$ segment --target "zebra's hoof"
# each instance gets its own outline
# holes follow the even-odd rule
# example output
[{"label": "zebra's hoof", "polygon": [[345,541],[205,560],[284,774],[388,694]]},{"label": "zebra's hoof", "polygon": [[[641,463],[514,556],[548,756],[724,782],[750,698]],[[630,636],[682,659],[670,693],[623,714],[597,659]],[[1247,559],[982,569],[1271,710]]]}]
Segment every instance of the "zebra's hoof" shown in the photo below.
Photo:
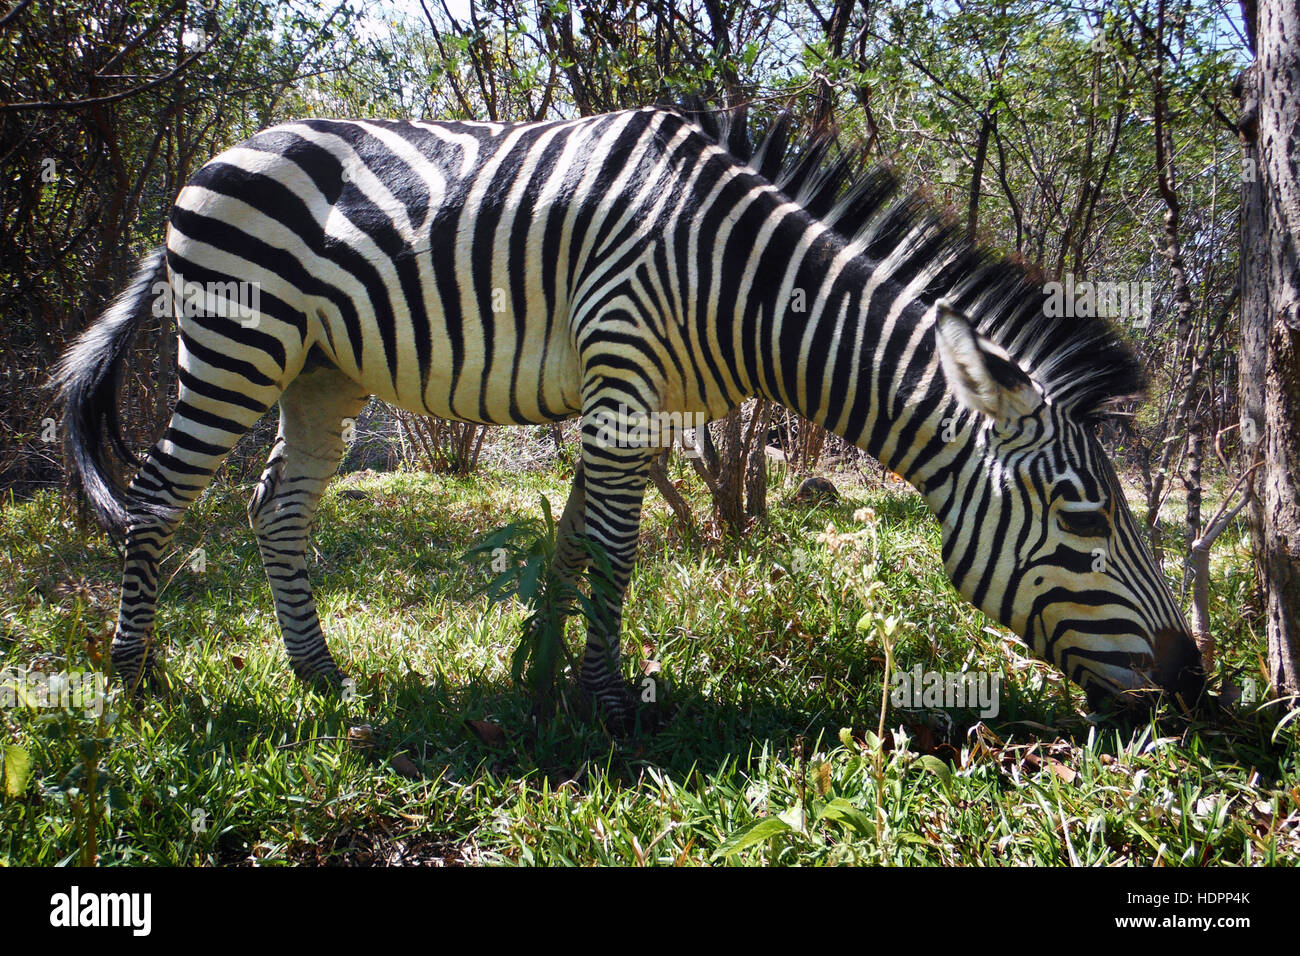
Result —
[{"label": "zebra's hoof", "polygon": [[156,664],[156,656],[152,648],[143,653],[134,649],[128,650],[115,647],[110,650],[110,659],[113,675],[130,696],[138,699],[149,696],[165,688],[165,682],[160,678]]},{"label": "zebra's hoof", "polygon": [[295,667],[295,674],[304,685],[324,695],[340,697],[345,700],[349,700],[356,694],[356,682],[335,666],[329,669],[300,670]]},{"label": "zebra's hoof", "polygon": [[645,701],[640,689],[630,683],[615,689],[607,690],[593,696],[596,716],[613,737],[626,737],[638,732],[653,731],[658,725],[659,708],[656,701]]}]

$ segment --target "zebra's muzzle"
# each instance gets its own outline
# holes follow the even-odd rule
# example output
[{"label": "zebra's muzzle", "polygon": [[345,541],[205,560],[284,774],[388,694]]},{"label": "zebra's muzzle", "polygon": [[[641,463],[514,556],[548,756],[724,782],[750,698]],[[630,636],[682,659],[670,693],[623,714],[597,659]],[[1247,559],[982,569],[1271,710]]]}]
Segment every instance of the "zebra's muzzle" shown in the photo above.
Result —
[{"label": "zebra's muzzle", "polygon": [[1156,634],[1154,643],[1156,664],[1154,674],[1156,682],[1166,693],[1179,700],[1187,709],[1196,706],[1203,696],[1205,689],[1205,679],[1200,651],[1190,636],[1178,630],[1164,629]]},{"label": "zebra's muzzle", "polygon": [[1092,710],[1106,710],[1117,706],[1136,715],[1148,713],[1162,697],[1173,700],[1182,710],[1194,710],[1202,701],[1205,690],[1205,681],[1200,652],[1193,640],[1185,633],[1175,629],[1162,629],[1153,638],[1153,656],[1143,655],[1142,665],[1136,664],[1123,680],[1102,679],[1089,682],[1085,691]]}]

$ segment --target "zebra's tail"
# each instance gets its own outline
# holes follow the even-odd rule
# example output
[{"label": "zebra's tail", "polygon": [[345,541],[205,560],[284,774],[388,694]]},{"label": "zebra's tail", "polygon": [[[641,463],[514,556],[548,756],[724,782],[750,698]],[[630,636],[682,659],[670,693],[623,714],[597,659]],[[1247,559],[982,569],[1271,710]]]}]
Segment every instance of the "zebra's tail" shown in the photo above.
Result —
[{"label": "zebra's tail", "polygon": [[129,492],[117,475],[113,457],[130,466],[139,463],[121,435],[118,400],[121,370],[130,342],[143,321],[151,314],[155,284],[166,281],[166,251],[160,247],[145,256],[129,285],[112,301],[103,314],[68,346],[48,382],[62,411],[62,432],[71,490],[110,532],[125,533],[128,523]]}]

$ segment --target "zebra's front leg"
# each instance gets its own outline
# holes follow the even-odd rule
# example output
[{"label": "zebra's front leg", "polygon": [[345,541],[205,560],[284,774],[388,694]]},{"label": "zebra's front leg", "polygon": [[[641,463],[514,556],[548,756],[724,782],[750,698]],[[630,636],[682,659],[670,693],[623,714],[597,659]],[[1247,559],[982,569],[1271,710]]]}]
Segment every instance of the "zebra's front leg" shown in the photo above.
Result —
[{"label": "zebra's front leg", "polygon": [[590,540],[604,549],[608,562],[608,571],[593,565],[589,577],[598,620],[588,622],[587,639],[580,672],[581,686],[596,702],[611,729],[625,730],[634,713],[634,696],[621,675],[621,616],[623,599],[637,554],[641,510],[652,461],[658,449],[643,447],[616,447],[602,441],[600,431],[584,420],[583,453],[585,468],[585,533]]},{"label": "zebra's front leg", "polygon": [[368,397],[363,389],[334,369],[318,369],[295,378],[280,400],[281,420],[278,436],[248,509],[274,599],[278,622],[292,669],[305,682],[339,683],[343,677],[325,641],[308,577],[306,554],[311,526],[321,497],[346,450],[345,423],[359,414]]}]

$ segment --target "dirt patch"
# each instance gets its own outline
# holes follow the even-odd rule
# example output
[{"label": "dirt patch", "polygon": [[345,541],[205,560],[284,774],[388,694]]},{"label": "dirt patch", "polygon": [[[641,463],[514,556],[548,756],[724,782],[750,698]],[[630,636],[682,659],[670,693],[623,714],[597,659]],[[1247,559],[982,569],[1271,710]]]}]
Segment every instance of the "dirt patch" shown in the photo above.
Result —
[{"label": "dirt patch", "polygon": [[374,827],[361,830],[347,827],[325,840],[289,847],[286,858],[293,864],[305,866],[381,867],[415,866],[433,867],[464,866],[474,864],[477,853],[471,846],[440,838],[436,835],[412,830],[403,820],[377,821]]}]

